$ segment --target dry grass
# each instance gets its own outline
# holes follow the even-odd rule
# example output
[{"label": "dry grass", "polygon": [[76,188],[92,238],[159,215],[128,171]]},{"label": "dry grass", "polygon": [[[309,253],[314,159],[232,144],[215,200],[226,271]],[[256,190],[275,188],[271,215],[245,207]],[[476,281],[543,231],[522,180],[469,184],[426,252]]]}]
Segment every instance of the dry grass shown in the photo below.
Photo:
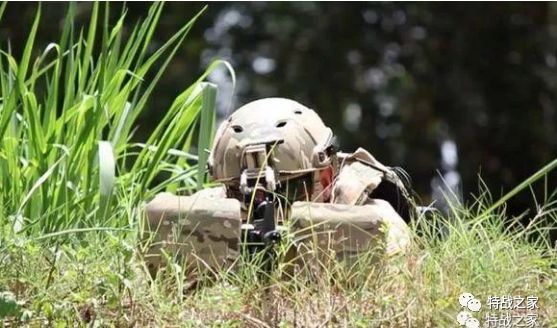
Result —
[{"label": "dry grass", "polygon": [[[432,235],[433,220],[421,227],[422,236],[415,236],[415,242],[407,254],[394,257],[381,264],[371,262],[372,254],[364,255],[355,268],[350,269],[338,262],[330,262],[317,273],[312,269],[298,267],[294,278],[285,276],[286,266],[282,265],[266,277],[253,263],[245,263],[232,273],[222,273],[214,279],[202,278],[196,287],[188,289],[185,272],[179,263],[172,263],[152,279],[137,255],[135,234],[91,232],[83,241],[76,240],[55,249],[45,249],[35,242],[4,236],[0,245],[7,246],[0,270],[0,288],[12,292],[19,304],[17,316],[29,319],[18,322],[41,327],[45,322],[54,326],[60,323],[84,324],[88,322],[103,326],[201,327],[445,327],[455,325],[455,317],[460,310],[457,299],[460,293],[468,291],[484,302],[489,295],[534,295],[539,297],[539,322],[542,327],[557,326],[557,270],[555,266],[556,252],[540,242],[534,244],[524,230],[505,233],[501,215],[493,215],[490,219],[478,222],[472,213],[459,211],[467,214],[442,223],[447,230],[446,236]],[[488,311],[484,308],[480,313],[483,318]],[[551,216],[553,212],[546,208],[544,213]]]}]

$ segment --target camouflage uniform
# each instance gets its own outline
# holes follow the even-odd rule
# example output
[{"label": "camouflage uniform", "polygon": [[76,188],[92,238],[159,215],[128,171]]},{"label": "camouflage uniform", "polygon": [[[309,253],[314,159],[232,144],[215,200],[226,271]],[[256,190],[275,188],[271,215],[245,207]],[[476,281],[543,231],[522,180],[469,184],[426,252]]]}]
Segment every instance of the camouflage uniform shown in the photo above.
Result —
[{"label": "camouflage uniform", "polygon": [[392,169],[382,164],[362,148],[351,154],[335,152],[333,144],[333,134],[314,111],[294,101],[280,98],[267,98],[250,103],[237,110],[218,129],[209,160],[209,172],[215,181],[223,183],[224,187],[204,190],[190,196],[159,195],[146,206],[147,217],[146,228],[153,241],[146,255],[147,263],[154,269],[160,264],[163,253],[184,257],[190,267],[202,265],[210,268],[231,264],[238,255],[241,224],[247,220],[250,203],[261,188],[284,196],[289,205],[283,206],[286,217],[290,217],[292,230],[299,251],[309,250],[312,244],[325,245],[334,251],[339,260],[355,259],[359,253],[378,247],[389,254],[404,251],[411,239],[406,224],[413,214],[413,205],[402,182]]},{"label": "camouflage uniform", "polygon": [[201,191],[191,196],[178,196],[168,193],[161,193],[148,203],[145,209],[147,218],[145,228],[145,236],[149,242],[149,249],[145,256],[149,269],[153,274],[163,261],[163,256],[177,257],[183,260],[189,271],[201,267],[210,268],[230,266],[239,254],[240,227],[241,223],[240,205],[237,200],[225,198],[224,188],[214,188]]}]

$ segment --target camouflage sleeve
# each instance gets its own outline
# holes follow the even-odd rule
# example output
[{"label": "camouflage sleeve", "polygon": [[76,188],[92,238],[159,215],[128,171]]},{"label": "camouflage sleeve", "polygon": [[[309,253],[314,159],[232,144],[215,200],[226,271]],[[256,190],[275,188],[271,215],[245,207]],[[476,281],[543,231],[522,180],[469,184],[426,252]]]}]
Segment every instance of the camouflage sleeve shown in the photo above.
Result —
[{"label": "camouflage sleeve", "polygon": [[405,251],[410,243],[410,231],[405,221],[410,221],[412,204],[404,185],[393,170],[377,161],[370,153],[360,148],[353,154],[338,154],[339,163],[338,172],[333,183],[331,203],[313,203],[297,202],[292,207],[292,217],[295,233],[298,237],[298,243],[302,248],[307,247],[311,234],[321,247],[327,245],[334,249],[339,259],[348,259],[352,261],[358,254],[365,253],[374,248],[383,247],[382,252],[391,255]]},{"label": "camouflage sleeve", "polygon": [[164,254],[182,260],[189,271],[198,268],[214,268],[229,265],[238,256],[239,248],[241,220],[240,213],[240,204],[237,200],[220,197],[219,190],[215,189],[209,189],[197,193],[191,196],[178,196],[168,193],[159,194],[145,206],[146,217],[143,236],[148,244],[145,260],[150,271],[154,273],[160,266],[164,265]]},{"label": "camouflage sleeve", "polygon": [[399,253],[405,253],[411,242],[411,232],[408,226],[403,219],[391,205],[389,202],[381,199],[369,199],[364,205],[371,211],[373,211],[373,215],[380,217],[386,234],[385,238],[386,254],[389,256]]},{"label": "camouflage sleeve", "polygon": [[363,205],[355,205],[305,202],[295,202],[292,206],[292,212],[291,216],[295,239],[300,255],[307,260],[307,256],[314,257],[318,254],[329,254],[328,250],[334,251],[338,260],[355,263],[360,255],[373,253],[372,250],[378,250],[377,255],[384,254],[389,256],[397,253],[404,252],[410,243],[410,231],[405,223],[388,202],[381,200],[371,200]]}]

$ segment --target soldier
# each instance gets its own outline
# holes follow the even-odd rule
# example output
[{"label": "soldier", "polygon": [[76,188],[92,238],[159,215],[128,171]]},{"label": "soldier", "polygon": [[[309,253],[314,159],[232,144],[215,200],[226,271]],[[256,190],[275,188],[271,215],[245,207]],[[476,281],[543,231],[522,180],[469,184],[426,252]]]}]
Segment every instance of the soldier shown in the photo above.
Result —
[{"label": "soldier", "polygon": [[311,242],[332,249],[338,259],[352,261],[360,254],[378,246],[388,255],[404,251],[410,243],[409,230],[406,224],[414,216],[415,208],[401,179],[395,170],[380,163],[368,152],[361,148],[350,154],[338,152],[333,143],[333,134],[314,111],[292,100],[281,98],[267,98],[252,102],[240,108],[221,124],[217,131],[208,164],[211,177],[223,186],[202,190],[191,196],[175,196],[167,193],[159,195],[146,206],[148,231],[156,231],[146,258],[151,269],[156,269],[161,262],[161,254],[166,253],[186,258],[188,265],[211,268],[229,265],[239,256],[242,241],[258,241],[266,245],[277,242],[282,234],[275,227],[289,226],[294,236],[294,242],[300,253],[311,249]]}]

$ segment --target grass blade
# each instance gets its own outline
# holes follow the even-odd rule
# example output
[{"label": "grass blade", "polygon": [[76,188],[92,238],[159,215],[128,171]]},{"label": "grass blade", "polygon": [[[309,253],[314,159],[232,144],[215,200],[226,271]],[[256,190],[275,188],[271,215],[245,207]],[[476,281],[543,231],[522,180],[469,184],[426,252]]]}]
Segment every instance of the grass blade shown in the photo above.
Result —
[{"label": "grass blade", "polygon": [[216,115],[216,109],[215,109],[217,93],[217,86],[212,83],[201,83],[202,91],[202,104],[200,124],[200,130],[198,144],[198,167],[197,188],[201,189],[205,181],[206,173],[206,168],[208,157],[208,153],[214,134],[214,130]]}]

